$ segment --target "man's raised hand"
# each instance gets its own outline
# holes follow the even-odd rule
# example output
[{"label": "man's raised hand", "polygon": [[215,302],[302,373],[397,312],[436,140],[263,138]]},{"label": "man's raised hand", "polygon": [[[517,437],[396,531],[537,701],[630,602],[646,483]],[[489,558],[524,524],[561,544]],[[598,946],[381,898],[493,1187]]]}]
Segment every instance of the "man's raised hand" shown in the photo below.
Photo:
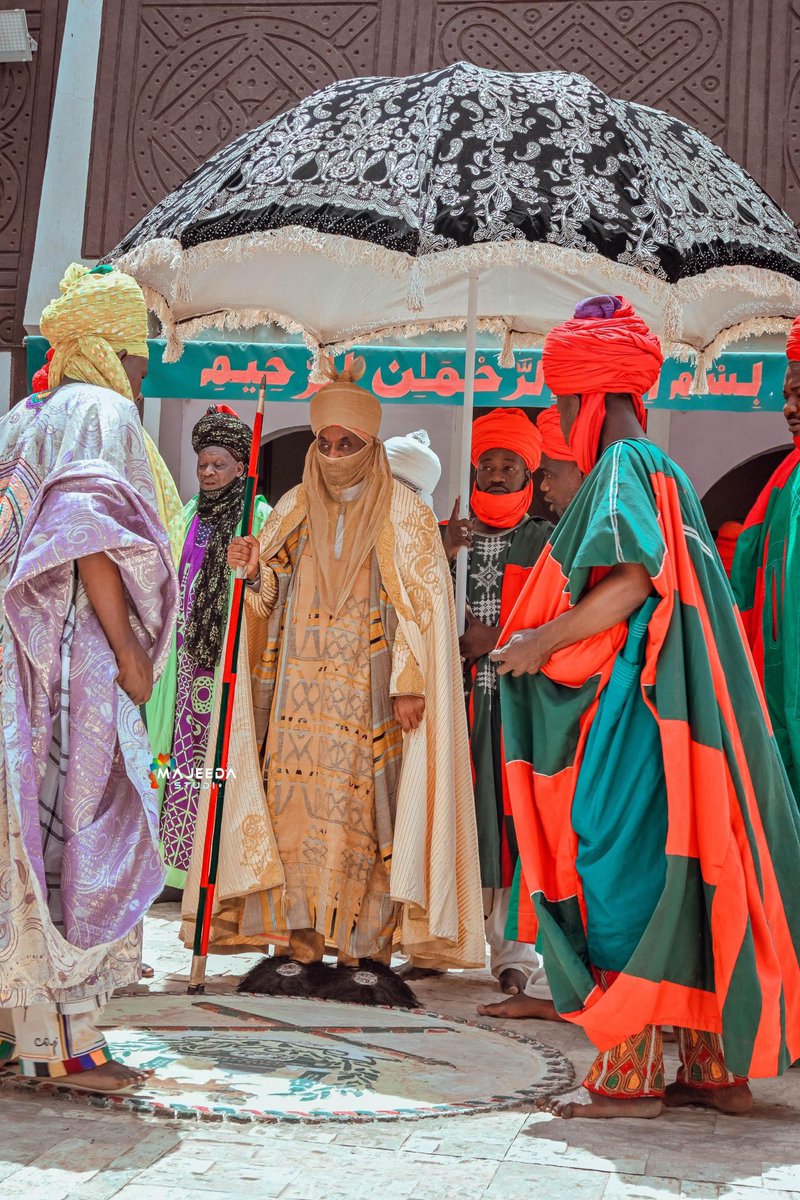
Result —
[{"label": "man's raised hand", "polygon": [[246,578],[252,580],[256,575],[259,567],[260,547],[258,539],[251,535],[237,537],[233,539],[228,548],[227,557],[228,566],[233,570],[244,568]]}]

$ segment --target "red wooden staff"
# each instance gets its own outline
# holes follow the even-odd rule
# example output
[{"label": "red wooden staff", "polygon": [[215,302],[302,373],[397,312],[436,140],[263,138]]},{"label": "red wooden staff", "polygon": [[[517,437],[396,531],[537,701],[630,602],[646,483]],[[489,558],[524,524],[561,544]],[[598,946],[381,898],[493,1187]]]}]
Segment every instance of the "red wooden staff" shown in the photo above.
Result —
[{"label": "red wooden staff", "polygon": [[[220,699],[219,721],[214,758],[214,770],[209,795],[191,971],[188,994],[204,993],[208,947],[218,867],[232,719],[237,678],[238,653],[244,604],[244,568],[237,568],[235,575],[224,652]],[[258,461],[265,404],[266,375],[260,386],[243,501],[243,509],[239,532],[242,537],[252,532]]]}]

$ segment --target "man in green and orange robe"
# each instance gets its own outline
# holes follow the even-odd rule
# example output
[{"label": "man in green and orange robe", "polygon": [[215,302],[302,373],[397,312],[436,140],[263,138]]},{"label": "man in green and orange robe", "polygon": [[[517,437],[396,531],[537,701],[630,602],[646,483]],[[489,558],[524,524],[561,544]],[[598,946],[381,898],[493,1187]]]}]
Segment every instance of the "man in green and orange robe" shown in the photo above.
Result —
[{"label": "man in green and orange robe", "polygon": [[769,480],[747,518],[737,544],[731,580],[765,696],[777,742],[796,800],[800,805],[800,317],[794,323],[787,344],[788,365],[784,385],[784,412],[795,446]]},{"label": "man in green and orange robe", "polygon": [[[566,1117],[658,1116],[665,1104],[703,1104],[728,1112],[744,1112],[752,1103],[746,1077],[779,1075],[800,1053],[800,824],[723,569],[692,485],[680,469],[644,436],[643,394],[657,381],[662,360],[660,345],[628,303],[610,295],[582,302],[574,318],[548,334],[543,355],[545,380],[557,397],[563,426],[585,480],[521,592],[494,656],[500,673],[507,769],[523,870],[539,919],[539,941],[556,1007],[565,1018],[583,1026],[599,1051],[579,1094],[549,1102],[550,1111]],[[675,1026],[681,1063],[676,1082],[665,1088],[661,1028]]]}]

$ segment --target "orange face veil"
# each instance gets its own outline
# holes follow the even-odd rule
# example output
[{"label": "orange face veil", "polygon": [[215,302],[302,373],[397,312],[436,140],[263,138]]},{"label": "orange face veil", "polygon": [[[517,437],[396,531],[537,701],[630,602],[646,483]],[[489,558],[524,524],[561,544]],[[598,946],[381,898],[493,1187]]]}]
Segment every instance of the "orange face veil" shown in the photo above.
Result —
[{"label": "orange face veil", "polygon": [[552,330],[545,339],[542,359],[545,381],[556,396],[579,395],[580,410],[570,435],[569,443],[580,471],[585,475],[591,471],[597,459],[600,438],[606,413],[606,394],[611,393],[631,394],[637,418],[645,429],[646,423],[643,395],[657,382],[663,360],[659,340],[622,296],[598,296],[582,301],[576,308],[574,317]]},{"label": "orange face veil", "polygon": [[[533,472],[539,465],[542,451],[541,435],[536,425],[531,422],[523,410],[515,408],[498,408],[475,421],[473,426],[472,463],[477,467],[480,457],[488,451],[498,449],[511,451],[522,458],[529,472]],[[529,478],[524,488],[517,492],[506,494],[495,494],[479,491],[476,484],[473,488],[470,501],[472,510],[480,521],[493,528],[513,528],[522,520],[530,507],[533,496],[533,480]]]}]

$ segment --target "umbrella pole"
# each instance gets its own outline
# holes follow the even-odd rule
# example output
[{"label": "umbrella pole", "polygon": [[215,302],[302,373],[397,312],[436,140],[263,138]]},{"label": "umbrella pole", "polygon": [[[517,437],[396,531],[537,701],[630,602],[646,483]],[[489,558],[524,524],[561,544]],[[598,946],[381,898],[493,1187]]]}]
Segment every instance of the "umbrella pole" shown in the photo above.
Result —
[{"label": "umbrella pole", "polygon": [[[235,573],[223,658],[218,732],[215,746],[214,767],[207,812],[192,961],[188,994],[202,994],[205,989],[206,965],[219,858],[231,729],[236,686],[239,643],[244,604],[244,569],[238,568]],[[260,446],[265,403],[266,377],[260,386],[243,501],[240,535],[251,534],[252,528]]]},{"label": "umbrella pole", "polygon": [[[460,470],[460,518],[469,517],[469,501],[471,486],[471,461],[477,321],[478,291],[478,274],[469,274],[466,338],[466,358],[464,380],[464,397],[462,415]],[[465,548],[458,553],[456,567],[456,583],[455,600],[457,627],[459,635],[465,631],[466,616],[468,552]]]}]

